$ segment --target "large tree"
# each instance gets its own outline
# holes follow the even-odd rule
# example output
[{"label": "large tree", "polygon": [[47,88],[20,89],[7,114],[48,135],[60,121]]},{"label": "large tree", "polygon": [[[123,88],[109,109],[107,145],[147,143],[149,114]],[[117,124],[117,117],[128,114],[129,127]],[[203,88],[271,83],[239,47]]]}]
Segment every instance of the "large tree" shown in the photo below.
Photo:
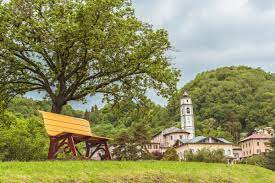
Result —
[{"label": "large tree", "polygon": [[168,97],[176,88],[176,84],[178,80],[179,72],[171,66],[166,52],[171,48],[166,31],[161,29],[153,29],[151,25],[142,22],[137,19],[131,6],[124,0],[12,0],[7,3],[0,3],[0,67],[1,87],[13,94],[23,94],[33,90],[45,91],[52,102],[52,112],[60,113],[63,107],[68,101],[77,100],[84,100],[87,96],[102,92],[104,100],[111,101],[118,101],[127,98],[143,99],[148,88],[155,89],[161,96]]}]

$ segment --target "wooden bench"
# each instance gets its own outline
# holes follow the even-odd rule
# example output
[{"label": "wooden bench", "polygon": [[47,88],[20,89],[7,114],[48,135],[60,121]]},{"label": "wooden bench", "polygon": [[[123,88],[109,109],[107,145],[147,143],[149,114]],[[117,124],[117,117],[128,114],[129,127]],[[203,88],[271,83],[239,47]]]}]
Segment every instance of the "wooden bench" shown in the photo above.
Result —
[{"label": "wooden bench", "polygon": [[[105,137],[95,136],[97,135],[92,134],[89,121],[83,119],[47,112],[39,111],[42,115],[46,131],[50,138],[50,143],[48,155],[48,159],[53,159],[57,158],[57,155],[62,152],[67,153],[72,153],[73,156],[82,155],[82,154],[75,145],[79,143],[85,142],[86,150],[85,158],[91,158],[97,151],[101,159],[111,160],[111,155],[107,143],[109,139]],[[103,155],[100,153],[104,153]]]}]

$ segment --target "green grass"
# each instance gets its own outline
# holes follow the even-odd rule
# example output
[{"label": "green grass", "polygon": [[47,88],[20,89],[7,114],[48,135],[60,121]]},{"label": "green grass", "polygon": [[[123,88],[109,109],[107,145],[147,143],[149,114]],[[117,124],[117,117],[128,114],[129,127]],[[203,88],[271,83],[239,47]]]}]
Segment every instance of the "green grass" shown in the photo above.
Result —
[{"label": "green grass", "polygon": [[247,165],[234,165],[202,163],[180,162],[166,162],[156,161],[134,162],[121,162],[111,161],[107,162],[85,161],[49,161],[45,162],[6,162],[0,163],[0,182],[64,182],[147,182],[165,182],[169,183],[178,182],[192,182],[196,183],[203,182],[230,182],[234,183],[238,182],[243,183],[249,182],[258,183],[268,183],[275,182],[275,173],[269,170],[259,167]]}]

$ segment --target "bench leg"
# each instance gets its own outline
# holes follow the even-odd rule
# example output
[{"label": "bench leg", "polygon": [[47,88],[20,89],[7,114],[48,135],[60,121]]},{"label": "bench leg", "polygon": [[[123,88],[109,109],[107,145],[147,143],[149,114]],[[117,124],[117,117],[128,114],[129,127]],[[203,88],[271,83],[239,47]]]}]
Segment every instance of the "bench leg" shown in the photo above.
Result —
[{"label": "bench leg", "polygon": [[50,144],[48,154],[48,159],[51,160],[55,158],[55,154],[57,150],[56,147],[57,149],[57,139],[54,137],[50,137]]},{"label": "bench leg", "polygon": [[70,148],[72,153],[73,153],[74,156],[77,156],[77,151],[75,145],[74,140],[72,136],[69,136],[68,139],[68,144]]},{"label": "bench leg", "polygon": [[105,154],[106,158],[105,156],[106,160],[111,160],[111,155],[107,142],[104,142],[105,150]]}]

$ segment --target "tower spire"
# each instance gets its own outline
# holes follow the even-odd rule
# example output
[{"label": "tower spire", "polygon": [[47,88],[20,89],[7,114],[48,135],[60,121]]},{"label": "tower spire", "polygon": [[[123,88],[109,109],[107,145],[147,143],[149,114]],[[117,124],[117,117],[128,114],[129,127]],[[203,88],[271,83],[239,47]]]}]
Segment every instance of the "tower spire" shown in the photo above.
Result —
[{"label": "tower spire", "polygon": [[194,138],[195,136],[194,116],[193,112],[193,108],[192,101],[187,92],[185,90],[184,92],[181,99],[181,105],[180,109],[181,119],[181,128],[185,130],[190,133],[189,138],[190,139]]}]

